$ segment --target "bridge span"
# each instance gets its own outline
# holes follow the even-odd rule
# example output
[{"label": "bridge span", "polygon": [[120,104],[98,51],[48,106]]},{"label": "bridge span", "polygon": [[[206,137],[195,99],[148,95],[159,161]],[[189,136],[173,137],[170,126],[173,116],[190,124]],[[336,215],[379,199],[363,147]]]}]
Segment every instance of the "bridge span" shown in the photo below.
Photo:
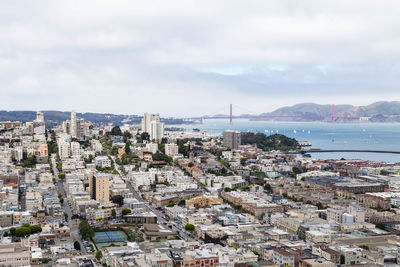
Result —
[{"label": "bridge span", "polygon": [[350,152],[361,153],[377,153],[396,154],[400,154],[400,151],[390,150],[367,150],[349,149],[313,149],[309,150],[305,150],[288,152],[287,154],[300,154],[319,153],[324,153],[337,152],[342,153],[342,152],[346,153],[347,152],[352,153]]}]

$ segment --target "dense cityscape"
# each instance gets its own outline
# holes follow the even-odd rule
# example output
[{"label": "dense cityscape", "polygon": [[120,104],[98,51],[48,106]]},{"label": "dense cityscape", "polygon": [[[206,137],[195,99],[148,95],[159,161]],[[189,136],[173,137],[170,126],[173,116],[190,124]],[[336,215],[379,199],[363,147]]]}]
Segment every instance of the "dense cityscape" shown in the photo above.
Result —
[{"label": "dense cityscape", "polygon": [[144,113],[140,124],[95,124],[78,117],[72,110],[70,119],[48,129],[43,112],[38,112],[33,122],[7,121],[0,122],[0,235],[0,266],[102,266],[123,267],[140,266],[163,267],[222,266],[231,267],[254,266],[332,267],[337,266],[388,266],[400,263],[400,182],[400,164],[359,160],[321,160],[306,154],[311,144],[305,140],[295,140],[284,135],[244,132],[229,129],[220,134],[211,134],[199,129],[165,128],[159,114]]}]

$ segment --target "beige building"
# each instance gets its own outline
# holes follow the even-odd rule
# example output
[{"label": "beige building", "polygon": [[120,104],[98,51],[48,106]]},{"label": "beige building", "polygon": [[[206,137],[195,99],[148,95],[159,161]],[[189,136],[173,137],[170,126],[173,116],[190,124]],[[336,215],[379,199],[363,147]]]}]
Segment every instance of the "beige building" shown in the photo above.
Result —
[{"label": "beige building", "polygon": [[89,191],[91,198],[96,200],[99,201],[109,202],[110,198],[109,197],[110,192],[109,183],[110,177],[108,174],[102,173],[95,173],[89,180]]},{"label": "beige building", "polygon": [[29,243],[26,245],[21,242],[21,243],[0,244],[0,266],[8,266],[13,267],[26,266],[30,266],[31,264],[31,250],[29,246]]},{"label": "beige building", "polygon": [[45,143],[41,144],[40,144],[39,148],[40,156],[48,156],[48,145]]},{"label": "beige building", "polygon": [[173,156],[178,154],[179,152],[179,150],[178,145],[174,144],[165,144],[165,154],[169,156]]},{"label": "beige building", "polygon": [[191,206],[208,207],[214,204],[219,204],[223,202],[223,200],[217,197],[204,195],[202,196],[197,197],[187,200],[186,201],[186,206],[187,208]]}]

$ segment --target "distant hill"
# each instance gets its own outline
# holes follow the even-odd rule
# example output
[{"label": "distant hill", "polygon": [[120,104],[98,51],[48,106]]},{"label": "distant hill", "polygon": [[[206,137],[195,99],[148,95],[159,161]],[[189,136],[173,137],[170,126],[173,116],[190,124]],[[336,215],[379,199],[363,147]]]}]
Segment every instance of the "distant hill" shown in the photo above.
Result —
[{"label": "distant hill", "polygon": [[[95,124],[104,124],[123,125],[124,123],[135,124],[139,124],[143,116],[135,115],[119,115],[108,113],[77,113],[77,117],[85,119],[85,121],[91,122]],[[0,121],[23,121],[21,122],[33,121],[36,117],[36,111],[0,111]],[[60,124],[64,121],[70,119],[71,115],[71,112],[55,111],[43,111],[46,123],[50,126]],[[181,124],[184,122],[180,119],[166,118],[160,119],[166,124]]]},{"label": "distant hill", "polygon": [[[371,122],[400,122],[400,101],[394,101],[390,102],[386,101],[381,101],[365,106],[341,105],[335,105],[335,113],[336,121],[345,121],[358,120],[362,117],[368,117]],[[303,103],[280,108],[272,112],[259,114],[262,116],[278,116],[275,120],[293,120],[316,121],[330,121],[332,118],[332,105],[321,105],[313,103]],[[286,116],[301,116],[304,118],[294,117],[296,118],[284,117]],[[266,119],[256,119],[259,120],[268,120]],[[279,116],[283,116],[280,119]]]}]

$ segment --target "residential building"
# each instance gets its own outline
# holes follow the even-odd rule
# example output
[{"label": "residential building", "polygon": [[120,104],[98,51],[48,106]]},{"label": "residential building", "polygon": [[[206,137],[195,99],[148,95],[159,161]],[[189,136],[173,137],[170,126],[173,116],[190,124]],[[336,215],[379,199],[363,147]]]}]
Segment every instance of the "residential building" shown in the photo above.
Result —
[{"label": "residential building", "polygon": [[223,146],[224,146],[233,150],[237,150],[239,146],[241,143],[241,135],[240,131],[228,130],[227,130],[223,132]]},{"label": "residential building", "polygon": [[154,140],[158,141],[162,139],[164,135],[164,123],[163,123],[156,121],[152,121],[150,125],[150,130],[149,135],[150,133],[150,140]]},{"label": "residential building", "polygon": [[12,267],[27,266],[31,266],[31,247],[30,249],[29,243],[25,245],[22,241],[21,243],[0,244],[0,266],[8,266]]},{"label": "residential building", "polygon": [[70,129],[71,135],[73,138],[77,138],[78,137],[77,124],[76,112],[73,109],[71,112],[71,120]]},{"label": "residential building", "polygon": [[89,191],[91,198],[96,200],[99,201],[109,202],[110,196],[110,188],[109,184],[110,176],[109,174],[101,173],[95,173],[89,180]]},{"label": "residential building", "polygon": [[97,167],[104,168],[110,168],[112,166],[111,161],[107,156],[99,156],[95,158],[95,164]]},{"label": "residential building", "polygon": [[179,152],[179,148],[177,144],[165,144],[165,154],[169,156],[173,156],[178,154]]},{"label": "residential building", "polygon": [[151,122],[156,121],[156,122],[160,122],[160,118],[159,114],[154,114],[144,113],[144,116],[141,122],[141,126],[142,132],[145,132],[150,133],[151,126]]}]

